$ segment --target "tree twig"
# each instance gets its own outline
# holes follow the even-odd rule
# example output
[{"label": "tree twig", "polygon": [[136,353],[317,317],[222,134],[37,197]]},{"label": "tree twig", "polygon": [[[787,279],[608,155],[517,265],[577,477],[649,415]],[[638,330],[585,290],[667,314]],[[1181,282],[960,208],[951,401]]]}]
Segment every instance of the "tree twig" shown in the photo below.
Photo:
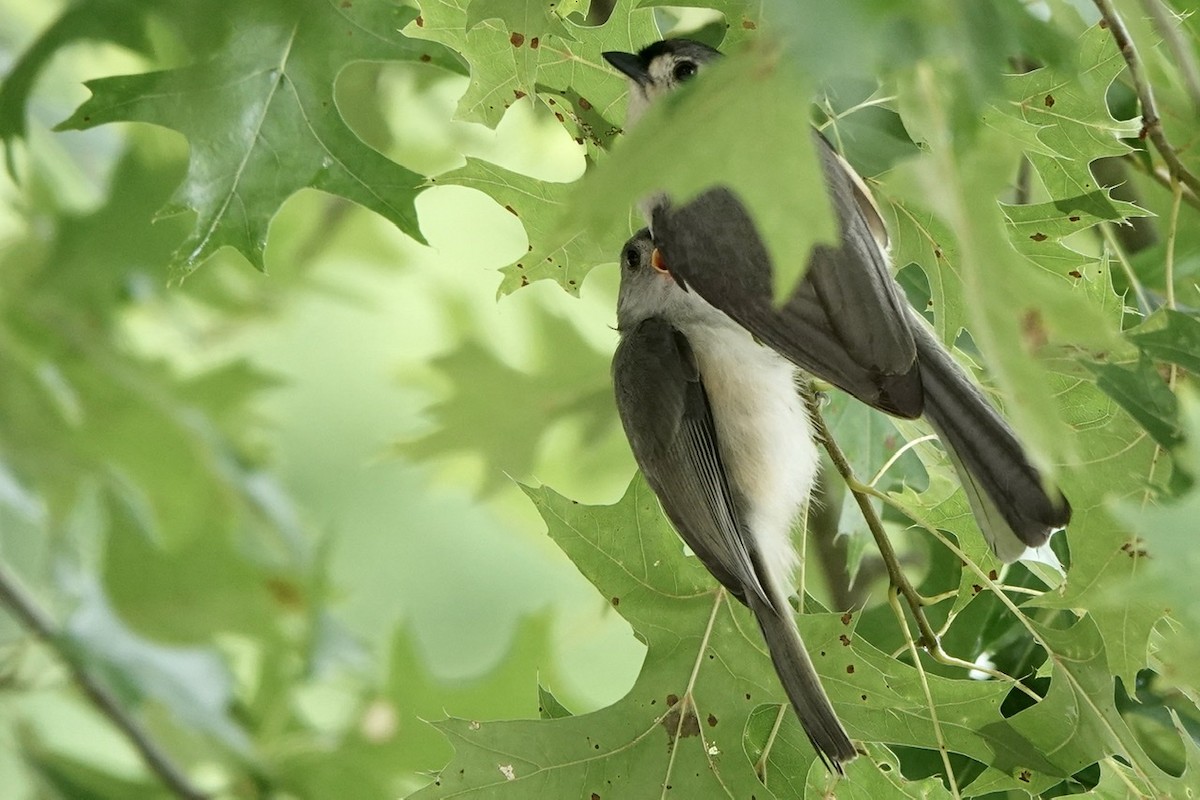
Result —
[{"label": "tree twig", "polygon": [[143,758],[147,766],[175,795],[186,800],[209,800],[209,795],[193,786],[189,780],[171,758],[151,737],[148,731],[123,708],[113,693],[92,675],[68,645],[51,617],[21,585],[17,577],[0,562],[0,603],[7,607],[22,625],[46,642],[66,664],[74,680],[97,708],[126,736]]},{"label": "tree twig", "polygon": [[1103,22],[1109,29],[1126,63],[1141,106],[1143,119],[1142,134],[1152,142],[1166,163],[1172,175],[1200,195],[1200,180],[1183,165],[1175,150],[1166,137],[1158,111],[1152,88],[1144,72],[1141,60],[1127,28],[1110,0],[1093,0],[1101,15]]},{"label": "tree twig", "polygon": [[1155,25],[1171,52],[1174,62],[1180,73],[1195,110],[1200,114],[1200,72],[1190,46],[1183,40],[1176,25],[1178,21],[1162,0],[1142,0],[1142,5],[1146,12],[1154,21]]},{"label": "tree twig", "polygon": [[[1161,186],[1168,189],[1172,189],[1173,184],[1180,185],[1177,181],[1173,182],[1169,173],[1145,165],[1136,153],[1128,153],[1120,158],[1127,164],[1153,180]],[[1195,208],[1200,210],[1200,197],[1188,187],[1184,187],[1182,201]]]},{"label": "tree twig", "polygon": [[923,612],[924,600],[904,575],[895,552],[883,528],[881,520],[870,503],[869,490],[855,478],[852,467],[825,424],[817,395],[809,389],[803,393],[817,435],[856,501],[879,550],[887,569],[891,585],[904,596],[913,613],[921,635],[921,645],[931,651],[938,648],[937,636]]}]

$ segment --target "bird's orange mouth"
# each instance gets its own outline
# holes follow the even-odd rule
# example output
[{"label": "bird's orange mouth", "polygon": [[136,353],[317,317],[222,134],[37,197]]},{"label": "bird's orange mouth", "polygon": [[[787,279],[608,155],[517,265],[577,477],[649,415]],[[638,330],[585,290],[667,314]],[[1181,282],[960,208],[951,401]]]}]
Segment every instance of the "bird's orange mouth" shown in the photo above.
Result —
[{"label": "bird's orange mouth", "polygon": [[656,248],[652,251],[651,262],[653,268],[662,273],[669,275],[670,273],[660,249]]}]

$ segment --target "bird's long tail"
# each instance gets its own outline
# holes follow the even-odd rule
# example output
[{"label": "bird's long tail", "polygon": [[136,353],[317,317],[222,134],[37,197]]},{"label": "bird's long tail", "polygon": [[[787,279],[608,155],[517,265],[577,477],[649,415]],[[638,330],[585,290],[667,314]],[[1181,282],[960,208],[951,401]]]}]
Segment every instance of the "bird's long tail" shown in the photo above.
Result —
[{"label": "bird's long tail", "polygon": [[1070,505],[1057,489],[1048,486],[1039,471],[1034,467],[1011,429],[922,320],[914,320],[913,328],[925,397],[925,416],[945,446],[958,472],[974,514],[986,539],[998,557],[1007,562],[1015,560],[1029,547],[1039,547],[1045,543],[1052,532],[1065,526],[1071,517]]},{"label": "bird's long tail", "polygon": [[773,586],[769,588],[773,605],[767,604],[753,592],[747,592],[748,604],[757,620],[769,650],[774,667],[808,737],[825,764],[841,773],[841,765],[855,757],[856,751],[838,718],[821,684],[812,662],[803,644],[787,601]]}]

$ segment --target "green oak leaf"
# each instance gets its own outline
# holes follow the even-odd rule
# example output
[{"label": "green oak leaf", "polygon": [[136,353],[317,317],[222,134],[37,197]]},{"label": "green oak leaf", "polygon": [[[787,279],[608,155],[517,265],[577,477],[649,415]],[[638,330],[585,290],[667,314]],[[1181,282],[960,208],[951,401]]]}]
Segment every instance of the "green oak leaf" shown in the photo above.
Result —
[{"label": "green oak leaf", "polygon": [[1085,616],[1065,630],[1033,623],[1036,634],[1046,646],[1054,666],[1049,690],[1043,701],[1013,717],[1012,726],[1038,738],[1047,757],[1069,775],[1112,754],[1118,754],[1130,765],[1131,770],[1152,797],[1188,797],[1199,788],[1192,770],[1178,778],[1163,771],[1145,752],[1119,713],[1114,702],[1114,679],[1107,666],[1102,638],[1093,620]]},{"label": "green oak leaf", "polygon": [[353,3],[302,0],[292,3],[255,3],[239,7],[229,43],[213,58],[178,69],[88,81],[92,96],[58,129],[79,130],[114,121],[141,121],[172,128],[186,135],[192,150],[187,176],[161,215],[192,211],[197,215],[194,227],[173,255],[173,266],[186,274],[223,246],[233,246],[261,270],[268,225],[281,204],[295,192],[308,186],[348,198],[384,216],[410,236],[423,242],[413,201],[424,185],[423,179],[364,144],[344,122],[334,100],[334,81],[346,63],[365,60],[430,60],[452,68],[458,62],[441,48],[410,41],[396,30],[411,18],[411,11],[386,0],[357,0]]},{"label": "green oak leaf", "polygon": [[[423,800],[440,797],[628,797],[669,789],[680,797],[787,797],[761,785],[753,767],[774,748],[767,735],[784,699],[751,615],[719,588],[696,559],[686,556],[644,480],[636,478],[621,501],[611,506],[583,506],[544,488],[526,490],[546,522],[550,534],[648,647],[640,676],[628,695],[612,706],[590,714],[528,721],[484,722],[452,718],[436,724],[455,746],[455,758],[430,785],[412,797]],[[853,738],[923,747],[936,735],[926,690],[938,709],[939,725],[948,749],[994,767],[996,783],[1047,788],[1065,777],[1004,719],[999,708],[1009,689],[1005,684],[927,675],[873,647],[855,633],[855,614],[809,612],[797,620],[834,705]],[[817,760],[811,749],[792,744],[778,752],[767,785],[802,786]],[[782,743],[804,741],[790,707],[781,721]],[[1018,774],[1029,776],[1028,783],[1016,784]]]},{"label": "green oak leaf", "polygon": [[554,279],[569,293],[577,296],[586,274],[597,264],[614,262],[621,243],[611,243],[586,230],[577,231],[574,236],[560,237],[554,223],[567,201],[571,185],[529,177],[478,159],[468,158],[465,166],[431,180],[437,183],[463,186],[481,190],[522,221],[529,241],[529,251],[513,264],[502,268],[503,278],[498,290],[499,294],[507,294],[534,281],[545,279]]},{"label": "green oak leaf", "polygon": [[467,21],[472,0],[419,0],[420,14],[403,28],[404,35],[412,39],[440,43],[462,55],[467,62],[470,74],[470,83],[458,106],[456,118],[495,127],[511,104],[526,96],[535,94],[535,84],[542,40],[510,29],[507,23],[496,17],[478,16],[472,21]]},{"label": "green oak leaf", "polygon": [[541,45],[552,34],[560,38],[569,38],[569,33],[554,11],[557,2],[553,0],[471,0],[467,10],[466,28],[468,33],[483,21],[498,19],[509,33],[509,42],[518,85],[525,88],[531,97],[535,96],[539,64],[542,58]]},{"label": "green oak leaf", "polygon": [[609,357],[582,339],[574,324],[554,314],[539,312],[533,321],[540,340],[551,344],[543,350],[543,360],[531,373],[513,368],[498,358],[485,342],[469,341],[456,350],[434,361],[433,367],[448,377],[454,388],[453,394],[430,410],[435,423],[432,432],[420,438],[395,445],[398,451],[410,458],[424,460],[462,451],[479,452],[487,465],[482,492],[495,491],[510,475],[525,479],[533,474],[539,447],[549,427],[567,418],[580,420],[585,443],[592,444],[615,429],[614,403],[609,373]]}]

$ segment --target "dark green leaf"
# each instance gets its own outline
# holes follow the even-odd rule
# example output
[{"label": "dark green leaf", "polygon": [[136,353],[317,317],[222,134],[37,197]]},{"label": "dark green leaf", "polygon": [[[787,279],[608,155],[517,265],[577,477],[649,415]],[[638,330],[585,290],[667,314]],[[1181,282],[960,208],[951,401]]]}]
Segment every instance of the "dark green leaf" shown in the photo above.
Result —
[{"label": "dark green leaf", "polygon": [[194,227],[173,257],[175,267],[189,272],[223,246],[233,246],[261,270],[269,222],[283,202],[301,188],[312,187],[353,200],[386,217],[411,237],[423,242],[413,203],[424,179],[366,146],[343,122],[333,98],[333,82],[348,62],[360,60],[436,60],[449,66],[455,62],[442,48],[418,45],[396,30],[411,18],[407,11],[384,0],[361,0],[341,5],[308,0],[296,3],[268,3],[240,6],[231,42],[213,59],[179,69],[89,81],[93,95],[59,129],[80,130],[109,122],[127,120],[147,122],[177,130],[187,137],[192,148],[188,174],[162,215],[191,211],[197,215]]},{"label": "dark green leaf", "polygon": [[1182,439],[1178,418],[1178,404],[1175,396],[1152,362],[1143,355],[1132,367],[1114,364],[1087,363],[1088,368],[1097,376],[1097,385],[1135,419],[1160,445],[1169,450],[1177,446]]}]

